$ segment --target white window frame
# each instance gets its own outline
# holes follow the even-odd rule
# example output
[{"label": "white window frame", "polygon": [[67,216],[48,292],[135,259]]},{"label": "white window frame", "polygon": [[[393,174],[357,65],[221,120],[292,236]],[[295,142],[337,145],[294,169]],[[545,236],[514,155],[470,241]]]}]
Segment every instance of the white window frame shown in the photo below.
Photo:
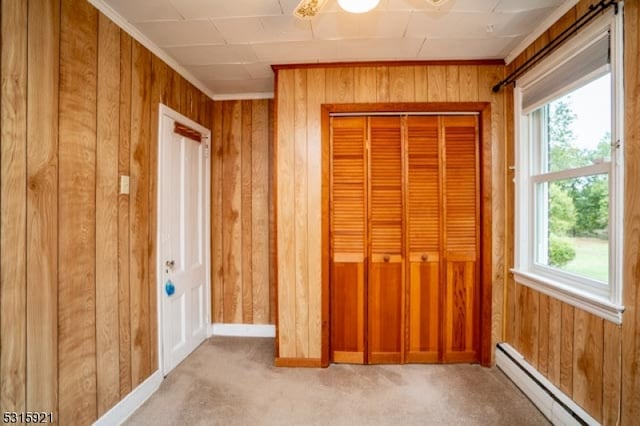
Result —
[{"label": "white window frame", "polygon": [[[584,28],[575,36],[533,69],[517,80],[514,92],[515,148],[516,165],[515,192],[515,263],[512,271],[517,282],[620,325],[624,309],[622,305],[623,217],[624,172],[623,167],[623,68],[622,3],[617,14],[610,10]],[[611,81],[612,87],[611,136],[613,145],[611,163],[595,164],[581,168],[546,173],[542,179],[533,166],[540,163],[541,150],[533,146],[532,129],[541,127],[530,125],[529,111],[523,113],[522,106],[523,91],[542,78],[547,76],[587,47],[608,31],[611,36]],[[536,229],[535,194],[536,182],[545,181],[552,175],[553,180],[578,176],[602,173],[609,173],[609,282],[606,286],[596,281],[536,263]],[[593,79],[595,75],[586,75],[563,89],[565,93]],[[551,93],[546,103],[556,97]]]}]

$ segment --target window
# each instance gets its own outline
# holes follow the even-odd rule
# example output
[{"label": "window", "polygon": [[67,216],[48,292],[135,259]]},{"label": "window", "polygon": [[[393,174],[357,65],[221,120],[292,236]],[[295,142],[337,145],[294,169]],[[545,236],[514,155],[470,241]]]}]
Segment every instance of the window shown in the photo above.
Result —
[{"label": "window", "polygon": [[572,39],[517,81],[515,93],[516,125],[516,263],[513,271],[516,281],[617,323],[621,322],[622,252],[622,101],[621,18],[610,12],[592,23]]}]

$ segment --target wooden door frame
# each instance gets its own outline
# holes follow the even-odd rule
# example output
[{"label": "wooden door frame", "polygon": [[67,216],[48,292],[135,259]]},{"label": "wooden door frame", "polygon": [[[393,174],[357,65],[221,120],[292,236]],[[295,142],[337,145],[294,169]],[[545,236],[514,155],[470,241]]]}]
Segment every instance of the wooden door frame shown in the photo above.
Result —
[{"label": "wooden door frame", "polygon": [[480,326],[479,359],[482,366],[491,366],[492,304],[492,175],[492,137],[491,104],[487,102],[413,102],[409,103],[369,103],[321,104],[322,160],[322,239],[321,243],[322,267],[321,290],[321,322],[322,326],[321,341],[321,365],[326,368],[330,362],[330,250],[329,236],[330,164],[330,114],[335,113],[398,113],[415,112],[438,113],[461,113],[466,112],[479,114],[480,158],[480,232],[481,237],[480,248]]}]

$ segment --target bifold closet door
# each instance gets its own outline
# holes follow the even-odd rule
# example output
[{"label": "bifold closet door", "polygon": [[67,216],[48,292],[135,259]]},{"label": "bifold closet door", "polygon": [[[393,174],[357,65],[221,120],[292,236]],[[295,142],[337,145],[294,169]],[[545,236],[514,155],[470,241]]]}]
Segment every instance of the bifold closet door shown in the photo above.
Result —
[{"label": "bifold closet door", "polygon": [[331,301],[331,358],[333,362],[364,363],[365,347],[365,291],[366,269],[365,265],[366,249],[366,219],[367,165],[366,150],[367,122],[365,117],[332,117],[331,122],[331,181],[330,185],[331,249]]},{"label": "bifold closet door", "polygon": [[404,305],[405,299],[403,241],[403,151],[401,117],[369,117],[369,224],[370,264],[368,280],[368,362],[372,364],[381,363],[400,363],[404,361]]},{"label": "bifold closet door", "polygon": [[407,229],[409,305],[409,336],[407,362],[437,362],[441,359],[440,348],[441,283],[440,264],[441,242],[441,218],[442,212],[440,170],[440,152],[444,145],[440,143],[440,118],[435,116],[409,116],[407,120]]},{"label": "bifold closet door", "polygon": [[441,118],[444,143],[444,166],[442,172],[443,183],[444,257],[445,281],[444,327],[444,347],[443,362],[477,362],[477,351],[479,340],[479,288],[478,284],[479,270],[479,190],[478,186],[479,178],[478,125],[477,116],[446,116]]}]

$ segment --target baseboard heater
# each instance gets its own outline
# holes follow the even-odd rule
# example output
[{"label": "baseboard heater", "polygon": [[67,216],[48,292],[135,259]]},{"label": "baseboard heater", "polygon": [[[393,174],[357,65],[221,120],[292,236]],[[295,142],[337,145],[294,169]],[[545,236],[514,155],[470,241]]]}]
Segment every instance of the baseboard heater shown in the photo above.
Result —
[{"label": "baseboard heater", "polygon": [[597,421],[526,361],[523,356],[507,343],[499,343],[496,349],[496,364],[522,391],[554,425],[600,425]]}]

